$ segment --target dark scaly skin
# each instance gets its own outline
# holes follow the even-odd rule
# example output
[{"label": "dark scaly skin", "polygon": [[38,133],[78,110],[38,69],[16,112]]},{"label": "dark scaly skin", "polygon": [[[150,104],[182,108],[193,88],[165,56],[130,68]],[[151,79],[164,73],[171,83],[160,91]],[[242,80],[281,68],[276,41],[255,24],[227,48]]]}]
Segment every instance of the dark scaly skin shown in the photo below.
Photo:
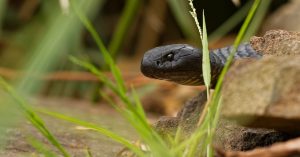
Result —
[{"label": "dark scaly skin", "polygon": [[[187,85],[204,85],[204,81],[202,75],[202,50],[198,49],[186,44],[173,44],[154,48],[146,52],[141,62],[141,70],[144,75],[148,77],[158,79],[170,81],[180,84]],[[221,71],[225,64],[228,57],[229,57],[230,53],[233,48],[232,46],[222,48],[213,50],[210,51],[211,72],[212,78],[211,76],[212,87],[215,84]],[[261,58],[261,54],[257,52],[247,43],[239,45],[239,46],[233,60],[244,58],[253,58],[257,59]]]}]

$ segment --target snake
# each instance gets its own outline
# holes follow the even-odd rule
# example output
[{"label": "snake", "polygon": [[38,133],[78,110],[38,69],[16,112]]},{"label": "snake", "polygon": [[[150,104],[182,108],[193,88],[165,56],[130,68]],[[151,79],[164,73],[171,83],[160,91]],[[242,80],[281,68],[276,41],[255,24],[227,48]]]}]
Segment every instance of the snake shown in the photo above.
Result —
[{"label": "snake", "polygon": [[[174,82],[178,84],[184,85],[197,86],[204,85],[204,80],[202,70],[202,50],[194,47],[187,44],[172,44],[170,45],[160,46],[149,50],[145,53],[141,61],[141,71],[146,77]],[[211,80],[212,88],[216,83],[218,78],[221,72],[224,67],[227,60],[234,48],[233,46],[226,46],[226,47],[210,50],[209,56],[211,69]],[[241,43],[236,49],[236,53],[234,54],[233,61],[240,59],[250,58],[253,59],[260,59],[262,56],[262,54],[254,50],[249,43]]]}]

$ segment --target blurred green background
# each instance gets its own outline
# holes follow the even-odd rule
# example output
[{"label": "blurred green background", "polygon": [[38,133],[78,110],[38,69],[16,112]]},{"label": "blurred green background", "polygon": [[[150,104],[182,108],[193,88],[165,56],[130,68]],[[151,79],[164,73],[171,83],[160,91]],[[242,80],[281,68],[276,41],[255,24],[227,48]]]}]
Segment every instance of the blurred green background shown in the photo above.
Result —
[{"label": "blurred green background", "polygon": [[[94,64],[103,69],[107,69],[103,63],[103,59],[90,35],[84,29],[70,6],[66,8],[63,7],[64,0],[53,0],[49,1],[31,0],[2,0],[0,3],[0,75],[15,82],[17,89],[29,94],[32,92],[48,96],[87,98],[93,100],[97,100],[97,90],[101,88],[101,84],[95,82],[92,76],[86,73],[74,73],[74,71],[83,71],[68,60],[69,55],[77,56],[89,60]],[[115,59],[125,64],[130,63],[129,67],[123,72],[125,75],[132,72],[139,73],[139,61],[144,52],[149,49],[159,45],[174,43],[188,43],[200,47],[200,43],[195,25],[189,13],[188,5],[188,1],[184,0],[103,0],[89,0],[87,1],[78,1],[80,8],[93,22],[98,32]],[[252,1],[241,1],[240,6],[237,6],[229,0],[215,0],[211,1],[194,1],[198,13],[205,8],[206,20],[210,43],[210,47],[213,48],[230,44],[234,38],[234,36],[251,5]],[[267,13],[265,8],[269,8],[270,12],[287,0],[280,0],[274,1],[266,0],[263,11],[259,13],[260,19],[254,24],[252,32],[248,37],[254,34],[258,29],[258,25]]]}]

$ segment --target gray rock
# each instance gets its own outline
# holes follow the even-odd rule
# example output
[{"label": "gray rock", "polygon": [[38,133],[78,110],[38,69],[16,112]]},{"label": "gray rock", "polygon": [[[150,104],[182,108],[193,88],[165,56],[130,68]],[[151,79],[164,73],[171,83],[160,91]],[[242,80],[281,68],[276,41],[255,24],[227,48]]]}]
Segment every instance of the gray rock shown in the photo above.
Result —
[{"label": "gray rock", "polygon": [[289,132],[300,131],[300,56],[269,56],[271,57],[266,57],[258,61],[240,61],[231,68],[226,78],[223,89],[223,105],[222,114],[226,117],[234,120],[246,126],[268,128],[276,129]]}]

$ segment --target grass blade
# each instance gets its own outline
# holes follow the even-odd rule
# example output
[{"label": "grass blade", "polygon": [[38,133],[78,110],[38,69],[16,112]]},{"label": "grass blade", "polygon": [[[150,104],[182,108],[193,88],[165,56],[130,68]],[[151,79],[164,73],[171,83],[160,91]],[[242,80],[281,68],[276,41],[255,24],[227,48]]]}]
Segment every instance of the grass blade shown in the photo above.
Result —
[{"label": "grass blade", "polygon": [[190,10],[190,13],[194,20],[198,30],[200,37],[201,40],[203,40],[202,32],[199,22],[197,18],[197,15],[196,10],[193,4],[193,0],[189,0],[189,4],[192,10],[191,12]]},{"label": "grass blade", "polygon": [[132,143],[121,136],[95,124],[87,122],[61,114],[44,110],[40,109],[36,111],[38,111],[39,112],[55,118],[73,123],[87,128],[91,129],[104,135],[125,146],[136,153],[140,156],[142,156],[144,155],[142,151],[136,146],[132,144]]},{"label": "grass blade", "polygon": [[43,121],[27,104],[24,99],[22,99],[8,83],[1,77],[0,78],[0,86],[15,100],[19,107],[25,114],[27,118],[33,125],[37,129],[42,133],[47,140],[51,143],[61,152],[63,156],[68,157],[70,157],[69,153],[68,153],[60,143],[56,139],[47,128],[44,123]]},{"label": "grass blade", "polygon": [[[220,75],[216,85],[215,90],[212,97],[211,104],[212,111],[210,115],[209,113],[206,118],[213,122],[212,130],[213,129],[214,130],[215,129],[217,124],[214,119],[217,118],[218,118],[219,107],[221,104],[221,86],[223,82],[225,75],[226,74],[233,59],[235,53],[238,46],[241,42],[248,28],[250,23],[253,18],[258,7],[261,1],[259,0],[255,0],[243,24],[234,43],[234,48],[227,60],[225,65]],[[212,142],[212,137],[209,137],[207,142],[206,143],[208,144]],[[213,156],[213,154],[210,155]]]},{"label": "grass blade", "polygon": [[82,23],[92,36],[98,47],[100,51],[103,55],[105,61],[108,65],[109,66],[111,71],[115,78],[119,89],[120,89],[121,93],[121,94],[125,95],[126,91],[125,87],[124,82],[121,78],[122,78],[121,75],[120,70],[116,67],[113,59],[109,53],[103,42],[100,38],[93,26],[91,22],[88,19],[78,8],[76,1],[71,1],[74,2],[70,4],[72,4],[72,8],[75,12]]},{"label": "grass blade", "polygon": [[56,155],[45,146],[46,145],[36,139],[32,137],[29,137],[28,140],[27,140],[30,145],[39,152],[43,154],[43,156],[48,157],[56,157],[59,155]]},{"label": "grass blade", "polygon": [[121,17],[117,26],[116,30],[115,30],[109,45],[108,48],[109,51],[113,57],[116,56],[117,53],[128,31],[128,29],[134,18],[137,11],[138,11],[141,1],[139,0],[127,0],[126,3],[124,11],[122,13]]},{"label": "grass blade", "polygon": [[202,25],[203,30],[202,47],[202,54],[203,52],[202,61],[202,67],[204,82],[206,87],[207,95],[207,100],[209,100],[210,94],[210,90],[211,74],[210,58],[209,55],[208,43],[207,34],[205,18],[204,11],[203,9],[203,27]]},{"label": "grass blade", "polygon": [[134,99],[134,101],[136,105],[136,109],[139,115],[141,115],[143,119],[146,119],[146,116],[142,106],[141,102],[137,93],[135,89],[133,87],[131,88],[132,90],[132,95]]},{"label": "grass blade", "polygon": [[4,15],[4,13],[6,9],[6,5],[7,1],[3,1],[5,0],[1,1],[0,2],[0,36],[2,32],[2,26],[5,13]]},{"label": "grass blade", "polygon": [[219,27],[210,34],[208,40],[210,41],[208,42],[213,42],[217,41],[222,37],[225,35],[236,26],[246,17],[249,10],[250,9],[253,2],[254,1],[247,1],[245,5],[244,5],[233,15],[228,19]]},{"label": "grass blade", "polygon": [[200,41],[198,36],[196,32],[197,32],[197,29],[194,23],[193,18],[190,17],[188,3],[186,0],[168,0],[168,3],[173,14],[184,35],[194,42],[197,43],[201,42]]},{"label": "grass blade", "polygon": [[252,36],[257,32],[260,27],[263,20],[264,19],[270,5],[272,1],[270,0],[263,0],[258,7],[256,12],[255,14],[255,18],[252,19],[248,27],[247,32],[245,32],[245,34],[242,40],[243,41],[248,41],[250,38]]}]

